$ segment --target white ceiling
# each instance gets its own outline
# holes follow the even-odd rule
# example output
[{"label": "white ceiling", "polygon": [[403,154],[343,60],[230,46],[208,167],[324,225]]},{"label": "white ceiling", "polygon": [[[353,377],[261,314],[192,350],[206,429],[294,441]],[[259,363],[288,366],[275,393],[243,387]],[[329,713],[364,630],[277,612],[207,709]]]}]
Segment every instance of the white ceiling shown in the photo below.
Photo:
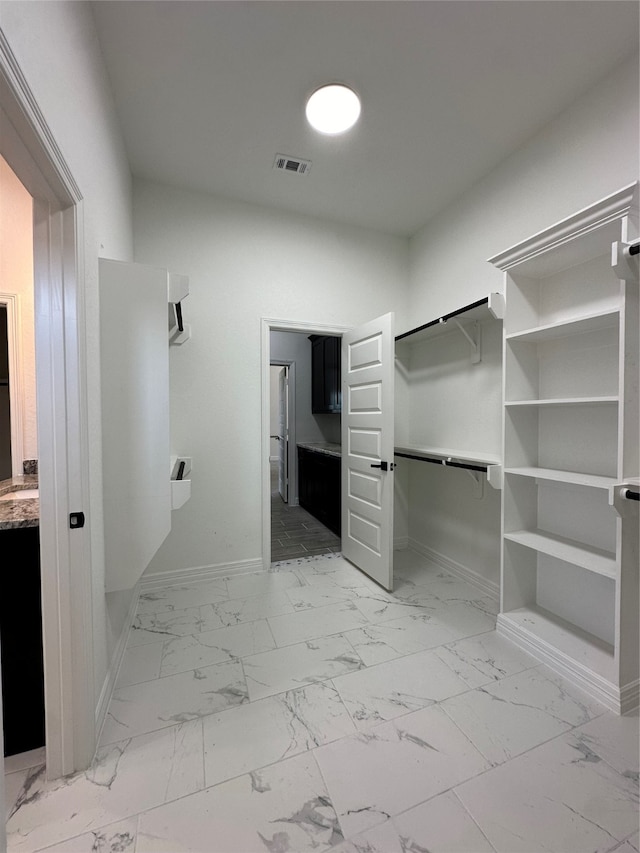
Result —
[{"label": "white ceiling", "polygon": [[[228,0],[115,2],[93,3],[100,41],[112,84],[133,174],[236,199],[406,235],[414,234],[434,214],[521,145],[564,108],[638,48],[638,3],[612,0],[387,0]],[[345,81],[362,95],[362,116],[356,128],[340,137],[318,136],[305,124],[304,98],[320,84]],[[273,170],[276,153],[309,159],[313,166],[306,177]]]}]

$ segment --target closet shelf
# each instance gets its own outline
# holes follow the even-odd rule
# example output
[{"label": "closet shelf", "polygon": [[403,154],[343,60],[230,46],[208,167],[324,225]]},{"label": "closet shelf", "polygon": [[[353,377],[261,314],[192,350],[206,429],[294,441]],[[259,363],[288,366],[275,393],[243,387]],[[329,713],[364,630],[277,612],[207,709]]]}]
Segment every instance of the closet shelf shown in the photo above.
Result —
[{"label": "closet shelf", "polygon": [[395,446],[394,451],[394,456],[425,462],[429,462],[446,466],[486,472],[488,467],[501,465],[500,461],[484,454],[471,454],[448,449],[419,446]]},{"label": "closet shelf", "polygon": [[560,655],[574,660],[581,666],[596,673],[609,681],[614,676],[614,648],[600,639],[540,607],[533,605],[509,611],[498,616],[498,626],[502,634],[513,639],[522,647],[529,649],[533,646],[555,660]]},{"label": "closet shelf", "polygon": [[504,474],[514,475],[575,485],[587,486],[606,490],[613,486],[618,482],[617,478],[554,469],[531,467],[510,467],[505,469]]},{"label": "closet shelf", "polygon": [[586,405],[614,404],[619,402],[619,396],[595,396],[591,397],[572,397],[541,399],[525,400],[505,401],[505,407],[539,407],[562,406]]},{"label": "closet shelf", "polygon": [[417,343],[452,330],[452,325],[447,325],[449,320],[459,320],[467,322],[478,322],[489,319],[501,319],[504,312],[504,296],[500,293],[492,293],[486,297],[435,319],[395,337],[396,342],[405,341],[409,343]]},{"label": "closet shelf", "polygon": [[575,318],[563,320],[507,334],[506,340],[512,342],[534,342],[551,340],[576,334],[607,328],[614,328],[618,326],[620,312],[618,307]]},{"label": "closet shelf", "polygon": [[613,553],[570,539],[540,530],[521,530],[503,534],[505,539],[580,567],[586,570],[614,579],[617,575],[617,563]]}]

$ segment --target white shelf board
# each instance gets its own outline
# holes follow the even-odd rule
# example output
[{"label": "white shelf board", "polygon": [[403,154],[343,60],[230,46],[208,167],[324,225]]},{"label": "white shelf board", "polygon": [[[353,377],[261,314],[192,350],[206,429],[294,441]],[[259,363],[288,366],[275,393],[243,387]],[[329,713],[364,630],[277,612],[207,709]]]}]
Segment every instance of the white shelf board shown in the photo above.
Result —
[{"label": "white shelf board", "polygon": [[531,636],[541,642],[532,644],[552,648],[586,668],[595,672],[603,678],[612,680],[614,673],[614,648],[593,635],[541,608],[530,606],[500,614],[498,618],[500,625],[506,627],[509,633],[516,633],[526,639]]},{"label": "white shelf board", "polygon": [[444,461],[449,460],[455,462],[483,465],[501,465],[500,460],[495,457],[479,452],[478,453],[458,450],[412,445],[407,445],[403,446],[397,446],[393,449],[395,453],[403,453],[415,456],[441,459]]},{"label": "white shelf board", "polygon": [[564,561],[600,575],[613,579],[617,576],[616,554],[563,537],[540,530],[520,530],[503,534],[505,539],[518,543],[524,546]]},{"label": "white shelf board", "polygon": [[603,489],[608,489],[613,486],[618,482],[617,478],[554,469],[531,467],[513,467],[505,469],[504,473],[557,482]]},{"label": "white shelf board", "polygon": [[543,325],[508,334],[505,339],[510,342],[528,341],[533,342],[549,340],[564,337],[575,334],[606,328],[616,327],[619,322],[619,307],[605,311],[594,313],[577,318],[569,319]]},{"label": "white shelf board", "polygon": [[614,404],[619,402],[619,396],[596,396],[592,397],[576,397],[556,398],[525,400],[505,401],[505,407],[539,407],[562,406],[588,405]]}]

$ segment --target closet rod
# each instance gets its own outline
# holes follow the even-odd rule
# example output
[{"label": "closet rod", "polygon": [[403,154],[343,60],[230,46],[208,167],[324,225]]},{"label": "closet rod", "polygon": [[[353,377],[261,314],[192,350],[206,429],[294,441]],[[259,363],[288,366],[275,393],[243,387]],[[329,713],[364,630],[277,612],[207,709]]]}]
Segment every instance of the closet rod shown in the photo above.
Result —
[{"label": "closet rod", "polygon": [[424,462],[426,462],[443,466],[482,472],[487,472],[487,466],[461,462],[455,462],[445,459],[441,459],[414,455],[401,452],[394,452],[394,456]]},{"label": "closet rod", "polygon": [[483,305],[487,305],[489,301],[488,296],[482,299],[440,317],[425,324],[395,337],[395,341],[398,341],[434,326],[445,323],[450,319],[474,309]]},{"label": "closet rod", "polygon": [[640,501],[640,492],[633,491],[629,489],[623,489],[623,497],[627,499],[636,501]]},{"label": "closet rod", "polygon": [[640,253],[640,243],[636,244],[629,247],[629,254],[632,255],[636,255]]}]

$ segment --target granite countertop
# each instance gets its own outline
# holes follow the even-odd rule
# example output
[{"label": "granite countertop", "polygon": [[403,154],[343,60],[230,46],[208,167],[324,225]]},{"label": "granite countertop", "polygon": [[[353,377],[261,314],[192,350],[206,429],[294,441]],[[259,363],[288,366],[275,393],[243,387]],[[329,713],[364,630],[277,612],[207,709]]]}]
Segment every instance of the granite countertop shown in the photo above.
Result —
[{"label": "granite countertop", "polygon": [[39,498],[3,499],[3,496],[11,492],[38,488],[38,475],[24,475],[0,481],[0,530],[39,526]]},{"label": "granite countertop", "polygon": [[339,444],[327,442],[310,442],[306,443],[300,442],[296,446],[312,451],[336,457],[341,457],[341,445]]}]

